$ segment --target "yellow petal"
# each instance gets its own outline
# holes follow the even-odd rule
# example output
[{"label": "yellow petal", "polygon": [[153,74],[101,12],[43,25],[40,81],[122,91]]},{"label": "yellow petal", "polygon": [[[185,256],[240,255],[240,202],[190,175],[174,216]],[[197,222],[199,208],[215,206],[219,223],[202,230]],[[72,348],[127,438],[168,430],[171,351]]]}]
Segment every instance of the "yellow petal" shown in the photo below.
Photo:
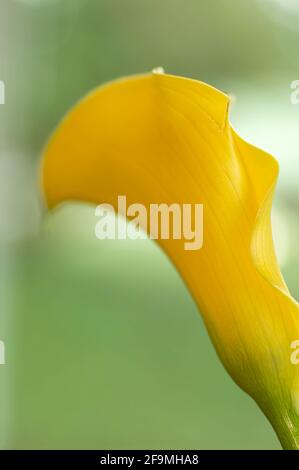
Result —
[{"label": "yellow petal", "polygon": [[128,205],[139,201],[148,208],[151,203],[202,203],[204,207],[204,244],[200,251],[185,251],[184,240],[159,240],[158,242],[169,256],[187,284],[203,316],[210,335],[225,367],[237,383],[254,398],[273,424],[284,447],[299,448],[299,379],[298,368],[290,362],[291,343],[299,338],[298,305],[291,297],[279,270],[272,242],[270,215],[273,194],[278,172],[278,165],[272,157],[242,140],[232,129],[228,120],[229,97],[202,82],[158,73],[119,80],[97,89],[79,103],[66,117],[52,136],[43,153],[42,185],[47,205],[51,208],[64,201],[73,200],[112,204],[117,208],[117,195],[127,195]]}]

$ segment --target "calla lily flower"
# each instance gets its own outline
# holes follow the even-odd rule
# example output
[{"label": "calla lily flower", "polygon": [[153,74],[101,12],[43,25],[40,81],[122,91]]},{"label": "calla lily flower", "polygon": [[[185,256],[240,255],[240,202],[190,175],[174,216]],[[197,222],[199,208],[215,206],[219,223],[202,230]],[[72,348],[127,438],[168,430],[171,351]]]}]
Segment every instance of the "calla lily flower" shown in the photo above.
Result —
[{"label": "calla lily flower", "polygon": [[299,449],[299,368],[290,361],[292,341],[299,339],[299,307],[290,294],[279,269],[273,244],[270,216],[273,194],[278,174],[278,165],[273,157],[242,140],[232,128],[229,121],[229,97],[211,86],[195,80],[173,76],[157,71],[153,73],[121,79],[96,89],[72,109],[57,128],[44,149],[42,157],[42,189],[48,209],[67,201],[84,201],[97,204],[108,203],[116,207],[118,195],[126,195],[129,204],[141,203],[147,207],[152,203],[204,204],[204,240],[202,248],[196,251],[184,250],[184,240],[162,239],[156,240],[170,258],[188,287],[197,304],[221,361],[236,383],[254,399],[272,424],[284,449]]}]

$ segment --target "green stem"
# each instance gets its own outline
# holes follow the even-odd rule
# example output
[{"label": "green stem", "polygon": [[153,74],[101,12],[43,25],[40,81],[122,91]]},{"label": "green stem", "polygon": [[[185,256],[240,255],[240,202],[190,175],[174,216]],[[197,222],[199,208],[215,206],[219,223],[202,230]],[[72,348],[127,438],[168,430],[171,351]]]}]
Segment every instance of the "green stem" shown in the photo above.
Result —
[{"label": "green stem", "polygon": [[275,431],[284,450],[299,450],[299,417],[297,413],[290,413],[284,415],[276,416],[273,420],[273,416],[269,418],[270,421]]}]

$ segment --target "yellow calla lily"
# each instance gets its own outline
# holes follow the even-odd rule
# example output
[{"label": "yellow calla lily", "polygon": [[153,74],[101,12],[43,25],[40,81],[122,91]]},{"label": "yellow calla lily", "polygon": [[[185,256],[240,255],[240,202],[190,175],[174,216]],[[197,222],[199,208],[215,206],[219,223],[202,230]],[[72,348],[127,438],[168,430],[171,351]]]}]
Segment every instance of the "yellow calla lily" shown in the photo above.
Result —
[{"label": "yellow calla lily", "polygon": [[122,79],[98,88],[80,102],[65,118],[54,133],[43,152],[42,171],[42,187],[48,207],[52,208],[64,201],[77,200],[97,203],[109,203],[116,207],[118,195],[126,195],[129,204],[139,202],[148,207],[152,203],[202,203],[204,207],[204,241],[202,249],[197,251],[185,251],[183,240],[157,240],[171,259],[189,288],[204,318],[209,334],[226,369],[241,388],[254,398],[274,427],[284,448],[299,449],[299,370],[291,361],[291,343],[299,337],[299,306],[290,295],[277,264],[272,239],[270,216],[273,194],[278,172],[278,164],[271,156],[243,141],[232,128],[228,119],[229,97],[210,86],[198,81],[155,72],[150,74]]}]

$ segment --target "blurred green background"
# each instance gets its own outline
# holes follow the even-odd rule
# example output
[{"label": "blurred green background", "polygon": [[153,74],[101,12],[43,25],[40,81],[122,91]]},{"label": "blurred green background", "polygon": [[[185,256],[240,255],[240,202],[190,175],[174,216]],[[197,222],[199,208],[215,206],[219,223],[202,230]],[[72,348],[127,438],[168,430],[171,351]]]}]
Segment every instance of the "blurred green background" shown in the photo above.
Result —
[{"label": "blurred green background", "polygon": [[273,216],[275,240],[282,269],[293,295],[298,298],[299,175],[298,152],[299,105],[291,105],[290,83],[298,77],[299,2],[293,0],[0,0],[0,80],[5,81],[6,103],[0,107],[0,339],[5,341],[7,365],[0,367],[0,448],[108,448],[279,449],[279,443],[268,423],[253,401],[238,389],[219,363],[193,301],[170,262],[154,243],[149,241],[99,241],[94,237],[95,219],[93,207],[74,205],[62,208],[50,216],[43,214],[39,200],[37,173],[38,156],[46,138],[70,106],[93,87],[119,76],[147,71],[162,65],[167,72],[202,79],[235,96],[231,116],[232,124],[244,138],[274,154],[282,165]]}]

